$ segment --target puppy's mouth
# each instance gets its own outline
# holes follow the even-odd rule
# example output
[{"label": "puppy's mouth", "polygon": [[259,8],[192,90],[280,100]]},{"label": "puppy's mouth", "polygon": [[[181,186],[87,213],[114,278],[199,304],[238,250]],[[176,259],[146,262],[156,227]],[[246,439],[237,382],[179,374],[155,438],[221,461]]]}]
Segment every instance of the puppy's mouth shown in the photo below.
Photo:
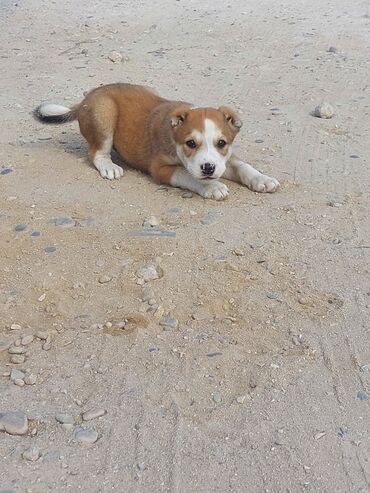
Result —
[{"label": "puppy's mouth", "polygon": [[203,176],[199,179],[204,180],[214,180],[217,178],[213,176]]}]

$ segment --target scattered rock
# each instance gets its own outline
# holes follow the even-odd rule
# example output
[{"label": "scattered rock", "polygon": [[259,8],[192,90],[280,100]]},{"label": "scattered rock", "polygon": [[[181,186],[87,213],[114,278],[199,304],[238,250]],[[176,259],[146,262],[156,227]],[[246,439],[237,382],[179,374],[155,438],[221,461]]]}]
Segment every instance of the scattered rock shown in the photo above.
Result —
[{"label": "scattered rock", "polygon": [[112,277],[107,275],[102,275],[99,279],[99,283],[101,284],[105,284],[110,282],[112,279]]},{"label": "scattered rock", "polygon": [[270,293],[266,293],[266,297],[273,300],[278,300],[279,298],[279,294],[274,292],[268,292]]},{"label": "scattered rock", "polygon": [[71,426],[75,424],[75,421],[72,415],[61,413],[59,413],[55,415],[55,418],[57,422],[63,425],[69,425]]},{"label": "scattered rock", "polygon": [[24,383],[27,385],[35,385],[37,380],[37,376],[35,374],[31,373],[29,374],[27,374],[24,379]]},{"label": "scattered rock", "polygon": [[38,299],[39,302],[43,302],[44,301],[46,297],[46,293],[43,293]]},{"label": "scattered rock", "polygon": [[168,237],[172,238],[176,237],[176,233],[175,231],[171,231],[165,230],[158,228],[145,228],[147,229],[139,230],[134,230],[129,233],[130,236],[139,237]]},{"label": "scattered rock", "polygon": [[370,363],[368,364],[364,364],[366,365],[361,366],[361,371],[366,372],[370,372]]},{"label": "scattered rock", "polygon": [[34,338],[34,336],[32,335],[27,335],[29,336],[24,336],[21,340],[21,344],[24,346],[28,345],[33,342]]},{"label": "scattered rock", "polygon": [[11,173],[12,171],[13,173],[13,169],[9,168],[4,168],[6,169],[2,169],[0,172],[0,175],[6,175]]},{"label": "scattered rock", "polygon": [[363,391],[359,391],[357,394],[357,399],[362,400],[360,401],[370,400],[370,394],[366,393],[368,392]]},{"label": "scattered rock", "polygon": [[212,394],[212,398],[215,403],[221,403],[222,401],[222,397],[220,393],[219,392],[215,392],[213,393]]},{"label": "scattered rock", "polygon": [[245,255],[244,251],[241,250],[237,248],[235,249],[234,249],[232,253],[237,256],[245,256]]},{"label": "scattered rock", "polygon": [[337,51],[338,51],[336,47],[332,46],[331,45],[327,51],[330,53],[337,53]]},{"label": "scattered rock", "polygon": [[95,430],[91,429],[84,429],[79,427],[75,429],[74,437],[79,443],[89,445],[87,444],[92,444],[96,442],[98,438],[98,434]]},{"label": "scattered rock", "polygon": [[103,416],[108,413],[107,412],[105,409],[99,408],[97,409],[93,409],[86,412],[82,414],[82,419],[85,421],[89,421]]},{"label": "scattered rock", "polygon": [[12,411],[0,413],[0,431],[5,431],[12,435],[25,435],[28,430],[28,421],[27,417],[23,412],[19,411]]},{"label": "scattered rock", "polygon": [[150,217],[144,220],[143,222],[143,226],[147,228],[149,227],[153,227],[152,228],[160,225],[160,221],[154,216],[150,216]]},{"label": "scattered rock", "polygon": [[153,264],[148,264],[137,271],[137,276],[145,282],[147,282],[161,278],[163,275],[163,271],[160,267]]},{"label": "scattered rock", "polygon": [[31,447],[24,451],[22,455],[24,459],[29,461],[34,462],[38,460],[40,458],[41,454],[39,450],[35,447]]},{"label": "scattered rock", "polygon": [[11,323],[10,329],[13,330],[21,330],[21,325],[14,323],[12,325]]},{"label": "scattered rock", "polygon": [[163,319],[159,322],[161,326],[175,329],[176,328],[178,327],[178,320],[174,317],[171,315],[169,315]]},{"label": "scattered rock", "polygon": [[325,119],[331,119],[334,115],[334,110],[331,104],[327,103],[328,102],[323,102],[315,108],[314,112],[314,116]]},{"label": "scattered rock", "polygon": [[120,63],[124,61],[128,61],[129,59],[129,58],[116,51],[112,51],[108,56],[109,60],[110,60],[114,63]]},{"label": "scattered rock", "polygon": [[206,354],[207,357],[212,357],[221,356],[224,354],[221,352],[211,352]]},{"label": "scattered rock", "polygon": [[185,191],[187,192],[183,192],[181,196],[183,198],[191,198],[193,197],[193,193],[189,191]]},{"label": "scattered rock", "polygon": [[15,354],[11,356],[10,361],[11,363],[16,364],[21,364],[25,362],[25,356],[21,354]]},{"label": "scattered rock", "polygon": [[257,139],[256,138],[255,143],[259,143],[258,144],[265,142],[261,139]]},{"label": "scattered rock", "polygon": [[14,230],[17,232],[21,232],[26,230],[27,229],[27,225],[23,224],[19,224],[15,226]]},{"label": "scattered rock", "polygon": [[312,304],[311,300],[307,297],[303,296],[299,296],[301,297],[298,297],[298,303],[305,306],[310,305]]},{"label": "scattered rock", "polygon": [[47,332],[43,331],[37,331],[35,335],[38,339],[45,340],[49,337],[49,334]]},{"label": "scattered rock", "polygon": [[53,224],[56,226],[67,227],[71,227],[75,226],[75,221],[70,217],[59,217],[57,218],[53,218],[49,220],[49,224]]},{"label": "scattered rock", "polygon": [[20,380],[23,381],[25,377],[25,373],[17,369],[12,369],[10,375],[10,380],[14,382],[14,384],[16,380]]},{"label": "scattered rock", "polygon": [[52,253],[56,251],[56,247],[51,245],[50,245],[46,247],[45,246],[44,251],[47,253]]},{"label": "scattered rock", "polygon": [[236,399],[236,402],[240,404],[243,404],[245,402],[246,398],[246,396],[244,395],[240,396],[239,395]]},{"label": "scattered rock", "polygon": [[45,341],[42,346],[42,349],[46,351],[49,351],[51,348],[51,337],[52,336],[48,335]]}]

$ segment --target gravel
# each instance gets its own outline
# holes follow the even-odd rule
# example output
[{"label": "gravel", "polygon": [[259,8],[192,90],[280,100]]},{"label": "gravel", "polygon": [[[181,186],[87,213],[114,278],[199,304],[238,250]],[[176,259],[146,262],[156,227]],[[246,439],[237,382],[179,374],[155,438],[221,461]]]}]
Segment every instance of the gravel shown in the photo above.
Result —
[{"label": "gravel", "polygon": [[178,327],[178,320],[174,317],[171,315],[169,315],[163,319],[159,322],[161,326],[175,329],[176,328]]},{"label": "gravel", "polygon": [[95,430],[91,429],[85,429],[79,427],[75,429],[74,436],[77,441],[82,444],[86,445],[95,443],[98,439],[98,434]]},{"label": "gravel", "polygon": [[25,435],[28,430],[28,419],[26,415],[22,412],[17,410],[18,411],[0,412],[0,431],[5,431],[12,435]]},{"label": "gravel", "polygon": [[30,447],[24,451],[22,455],[25,460],[33,462],[37,461],[40,458],[41,454],[39,450],[35,447]]},{"label": "gravel", "polygon": [[326,101],[315,107],[314,114],[315,117],[326,119],[331,119],[334,115],[334,110],[331,104],[327,103]]},{"label": "gravel", "polygon": [[108,413],[107,412],[105,409],[101,408],[96,408],[98,409],[92,409],[83,413],[82,415],[82,419],[85,421],[89,421],[103,416]]}]

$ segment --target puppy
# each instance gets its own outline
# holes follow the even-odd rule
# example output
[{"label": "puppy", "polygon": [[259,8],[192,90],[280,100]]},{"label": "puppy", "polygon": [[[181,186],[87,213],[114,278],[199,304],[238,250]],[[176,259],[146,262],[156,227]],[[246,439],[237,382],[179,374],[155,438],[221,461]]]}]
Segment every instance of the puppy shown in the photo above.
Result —
[{"label": "puppy", "polygon": [[279,186],[279,181],[261,173],[235,155],[232,148],[234,140],[242,125],[242,121],[235,111],[227,107],[211,108],[197,108],[185,102],[165,100],[147,87],[122,83],[102,86],[89,92],[81,103],[70,108],[60,105],[44,103],[35,110],[35,116],[43,123],[64,123],[78,119],[80,130],[89,145],[89,154],[95,166],[103,178],[118,179],[124,174],[122,168],[111,161],[111,148],[116,150],[124,161],[133,167],[151,175],[156,182],[190,190],[204,197],[219,200],[225,199],[229,193],[227,186],[219,180],[221,177],[238,182],[257,192],[275,192]]}]

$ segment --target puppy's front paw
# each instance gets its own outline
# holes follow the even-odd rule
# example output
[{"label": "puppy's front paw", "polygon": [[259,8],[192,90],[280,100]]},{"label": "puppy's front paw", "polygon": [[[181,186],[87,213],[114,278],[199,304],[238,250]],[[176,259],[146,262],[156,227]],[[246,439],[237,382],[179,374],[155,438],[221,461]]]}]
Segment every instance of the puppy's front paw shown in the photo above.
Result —
[{"label": "puppy's front paw", "polygon": [[260,173],[251,179],[247,185],[250,190],[261,193],[271,193],[276,192],[280,185],[276,179]]},{"label": "puppy's front paw", "polygon": [[98,169],[100,173],[101,176],[110,180],[119,179],[123,176],[123,169],[119,166],[111,162],[107,161],[101,164],[100,164]]},{"label": "puppy's front paw", "polygon": [[213,181],[208,184],[203,188],[205,189],[201,191],[201,195],[205,198],[208,198],[216,200],[224,200],[229,194],[229,190],[227,186],[223,183],[218,181]]}]

